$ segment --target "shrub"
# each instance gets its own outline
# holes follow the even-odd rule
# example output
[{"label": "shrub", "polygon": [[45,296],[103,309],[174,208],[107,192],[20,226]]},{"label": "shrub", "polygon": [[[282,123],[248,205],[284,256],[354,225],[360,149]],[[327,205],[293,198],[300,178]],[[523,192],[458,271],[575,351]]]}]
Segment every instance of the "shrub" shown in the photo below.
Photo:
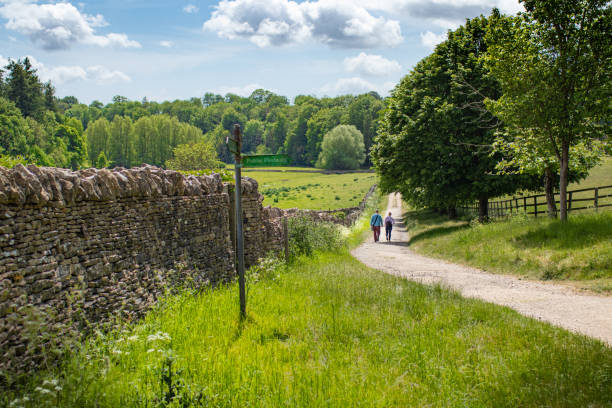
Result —
[{"label": "shrub", "polygon": [[307,216],[299,216],[288,219],[288,225],[289,239],[290,257],[293,259],[301,255],[311,256],[315,251],[330,250],[335,250],[341,248],[345,244],[339,226],[330,223],[320,222],[316,222]]}]

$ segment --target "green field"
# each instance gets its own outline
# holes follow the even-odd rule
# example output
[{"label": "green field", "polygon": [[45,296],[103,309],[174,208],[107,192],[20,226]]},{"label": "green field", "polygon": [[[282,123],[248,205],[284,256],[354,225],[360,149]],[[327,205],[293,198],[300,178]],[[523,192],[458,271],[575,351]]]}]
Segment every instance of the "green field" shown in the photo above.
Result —
[{"label": "green field", "polygon": [[248,320],[239,324],[236,284],[197,294],[186,293],[166,299],[139,324],[120,332],[97,336],[75,351],[60,369],[39,373],[20,394],[0,395],[0,404],[20,399],[14,406],[33,407],[281,407],[537,407],[606,407],[612,405],[612,350],[599,342],[522,316],[510,309],[462,297],[438,286],[424,286],[366,268],[345,252],[299,260],[289,268],[268,263],[248,276]]},{"label": "green field", "polygon": [[358,205],[372,185],[377,183],[376,175],[371,173],[328,174],[315,173],[248,171],[242,174],[258,181],[259,190],[265,197],[263,204],[281,208],[294,208],[324,210],[353,207]]},{"label": "green field", "polygon": [[[427,210],[408,211],[405,216],[410,235],[410,247],[420,253],[485,269],[490,272],[520,275],[528,278],[564,282],[576,287],[604,293],[612,293],[612,207],[605,207],[607,211],[570,213],[569,222],[565,224],[557,220],[552,221],[544,217],[535,218],[519,215],[506,220],[496,220],[484,225],[464,219],[450,221],[446,217]],[[612,184],[612,158],[607,158],[603,164],[592,170],[591,175],[580,184],[571,186],[570,190]]]}]

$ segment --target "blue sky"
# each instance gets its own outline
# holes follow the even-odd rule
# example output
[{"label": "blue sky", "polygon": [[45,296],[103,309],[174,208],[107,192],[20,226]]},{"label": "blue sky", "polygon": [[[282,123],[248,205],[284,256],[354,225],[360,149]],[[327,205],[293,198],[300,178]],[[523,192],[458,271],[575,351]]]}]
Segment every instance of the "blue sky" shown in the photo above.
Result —
[{"label": "blue sky", "polygon": [[96,99],[106,103],[116,94],[136,100],[145,98],[158,101],[201,97],[205,92],[234,93],[247,96],[256,88],[264,88],[292,98],[301,94],[324,96],[375,91],[385,96],[404,75],[442,39],[448,29],[455,28],[468,18],[482,13],[489,14],[493,6],[508,14],[521,10],[517,0],[237,0],[211,1],[183,0],[172,1],[140,0],[55,1],[0,0],[0,64],[5,65],[7,58],[31,57],[42,78],[54,82],[58,96],[73,95],[86,104]]}]

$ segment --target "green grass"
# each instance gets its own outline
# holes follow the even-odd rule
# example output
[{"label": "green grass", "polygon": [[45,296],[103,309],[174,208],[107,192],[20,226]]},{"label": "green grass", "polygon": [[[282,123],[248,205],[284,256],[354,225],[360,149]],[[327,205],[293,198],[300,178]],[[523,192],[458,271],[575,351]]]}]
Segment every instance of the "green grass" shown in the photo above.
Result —
[{"label": "green grass", "polygon": [[612,157],[608,156],[603,158],[602,162],[597,166],[590,170],[589,174],[587,178],[577,183],[573,183],[569,184],[568,189],[569,190],[581,189],[586,188],[592,188],[602,186],[612,185]]},{"label": "green grass", "polygon": [[572,215],[566,224],[556,220],[519,216],[511,219],[492,222],[487,224],[469,223],[465,221],[450,221],[445,217],[424,210],[406,212],[406,219],[410,234],[410,246],[418,252],[460,263],[464,263],[496,273],[514,274],[534,279],[566,281],[571,281],[579,287],[596,291],[612,293],[612,212],[590,213]]},{"label": "green grass", "polygon": [[[263,267],[250,277],[248,297],[248,318],[243,324],[238,321],[237,288],[234,284],[194,295],[187,293],[166,299],[140,323],[123,332],[99,336],[75,352],[60,371],[39,374],[25,390],[30,401],[15,405],[33,407],[129,407],[182,406],[161,404],[171,391],[186,404],[198,400],[200,406],[229,407],[534,407],[612,407],[612,350],[599,342],[519,315],[511,309],[461,297],[456,293],[437,286],[424,286],[369,269],[345,253],[302,259],[288,269]],[[5,404],[18,396],[5,393],[0,398]]]},{"label": "green grass", "polygon": [[324,210],[352,207],[357,206],[372,185],[377,183],[376,175],[371,173],[330,174],[314,173],[300,173],[284,172],[280,173],[268,172],[246,172],[245,175],[259,181],[259,190],[264,196],[263,204],[281,208],[294,208]]}]

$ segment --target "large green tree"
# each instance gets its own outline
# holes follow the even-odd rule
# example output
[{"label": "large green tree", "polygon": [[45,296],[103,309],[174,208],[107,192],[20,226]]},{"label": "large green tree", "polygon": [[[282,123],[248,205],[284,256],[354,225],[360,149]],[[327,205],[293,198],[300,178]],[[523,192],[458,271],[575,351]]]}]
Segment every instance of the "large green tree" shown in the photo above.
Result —
[{"label": "large green tree", "polygon": [[393,91],[371,154],[373,162],[380,176],[381,186],[385,191],[400,191],[407,200],[415,205],[449,209],[449,215],[453,215],[455,206],[466,201],[478,200],[480,205],[480,219],[488,218],[488,198],[514,192],[524,186],[520,176],[496,174],[495,169],[501,154],[491,154],[491,145],[494,139],[495,118],[483,109],[484,94],[494,98],[499,96],[500,88],[495,78],[491,76],[480,57],[487,51],[484,39],[488,23],[486,18],[480,17],[465,21],[465,25],[449,33],[446,41],[438,45],[433,53],[418,63],[410,74],[405,77]]},{"label": "large green tree", "polygon": [[608,0],[524,0],[523,4],[526,11],[515,18],[505,18],[495,11],[487,38],[489,46],[487,64],[491,71],[501,83],[503,94],[498,98],[491,98],[487,106],[511,128],[514,134],[530,142],[515,144],[514,154],[524,159],[530,156],[529,145],[537,145],[542,149],[542,158],[555,157],[559,168],[560,216],[562,220],[567,220],[567,186],[569,178],[571,147],[592,139],[609,135],[611,127],[612,92],[612,9]]},{"label": "large green tree", "polygon": [[354,125],[339,125],[326,134],[323,139],[321,150],[316,166],[320,168],[339,170],[351,170],[358,169],[365,159],[365,148],[362,134]]}]

